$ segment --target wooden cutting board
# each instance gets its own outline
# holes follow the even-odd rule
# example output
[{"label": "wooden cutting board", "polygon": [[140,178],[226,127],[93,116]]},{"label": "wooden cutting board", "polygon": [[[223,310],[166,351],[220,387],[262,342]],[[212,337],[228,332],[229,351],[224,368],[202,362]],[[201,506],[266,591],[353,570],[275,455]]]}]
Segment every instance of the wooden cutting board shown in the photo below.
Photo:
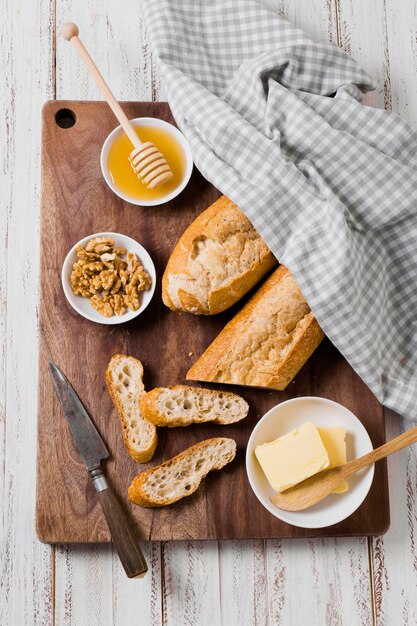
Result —
[{"label": "wooden cutting board", "polygon": [[[108,478],[120,500],[134,519],[144,540],[231,539],[366,535],[383,534],[389,526],[389,506],[386,463],[378,462],[372,488],[363,505],[347,520],[329,528],[318,530],[303,530],[280,522],[265,510],[253,495],[246,477],[244,462],[246,442],[259,417],[278,402],[301,395],[318,395],[338,401],[350,409],[363,421],[375,447],[385,441],[383,410],[380,404],[329,341],[325,340],[285,392],[236,388],[249,402],[251,410],[244,422],[226,427],[201,425],[180,429],[159,429],[159,444],[152,462],[144,467],[157,464],[195,443],[208,437],[221,435],[233,437],[238,443],[238,458],[221,472],[209,475],[196,494],[170,507],[152,510],[129,504],[126,490],[134,475],[144,468],[130,458],[123,445],[120,426],[105,386],[104,372],[111,357],[120,352],[133,355],[144,363],[146,388],[184,382],[187,370],[239,307],[215,317],[199,317],[171,312],[161,303],[161,276],[172,248],[188,224],[221,194],[195,171],[186,190],[173,202],[158,208],[140,208],[123,202],[109,190],[101,175],[99,161],[101,147],[107,135],[117,124],[107,105],[100,102],[51,101],[43,108],[42,159],[42,188],[39,397],[36,525],[39,538],[46,542],[109,542],[110,534],[88,475],[78,455],[54,392],[47,367],[50,358],[61,367],[71,381],[112,453],[106,465]],[[156,266],[158,282],[153,302],[141,316],[129,323],[111,327],[92,323],[78,316],[67,303],[61,287],[60,271],[68,249],[81,238],[98,231],[117,231],[137,239],[151,253]],[[124,103],[127,117],[152,116],[173,121],[166,103]]]}]

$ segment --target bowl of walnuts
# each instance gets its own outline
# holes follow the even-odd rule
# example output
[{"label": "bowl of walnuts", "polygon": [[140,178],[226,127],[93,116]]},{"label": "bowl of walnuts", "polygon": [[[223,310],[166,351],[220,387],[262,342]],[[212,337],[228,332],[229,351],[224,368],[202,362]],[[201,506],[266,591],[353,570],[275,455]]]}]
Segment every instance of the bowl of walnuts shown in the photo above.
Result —
[{"label": "bowl of walnuts", "polygon": [[97,323],[114,325],[129,321],[141,314],[149,304],[155,291],[156,273],[152,259],[144,247],[133,239],[123,234],[108,232],[102,232],[85,237],[73,246],[66,256],[62,270],[62,285],[67,300],[77,313],[89,320]]}]

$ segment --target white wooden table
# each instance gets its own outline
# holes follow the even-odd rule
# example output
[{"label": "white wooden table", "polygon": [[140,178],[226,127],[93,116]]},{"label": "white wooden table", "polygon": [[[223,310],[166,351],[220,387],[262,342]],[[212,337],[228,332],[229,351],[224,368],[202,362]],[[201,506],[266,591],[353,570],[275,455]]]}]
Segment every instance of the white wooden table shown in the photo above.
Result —
[{"label": "white wooden table", "polygon": [[[47,98],[100,99],[99,94],[70,46],[55,36],[62,21],[72,19],[79,24],[82,37],[120,100],[163,100],[163,93],[141,18],[141,0],[6,0],[1,4],[0,129],[1,150],[0,209],[0,485],[1,489],[0,522],[0,626],[57,625],[61,626],[158,625],[183,626],[273,624],[289,626],[417,625],[417,448],[412,449],[389,460],[392,529],[382,538],[189,543],[173,544],[144,544],[151,570],[144,581],[128,581],[110,545],[49,547],[38,542],[34,530],[36,413],[37,395],[37,335],[40,131],[40,108]],[[379,81],[379,88],[367,101],[377,106],[392,108],[412,124],[417,125],[417,0],[268,0],[269,5],[319,40],[334,41],[353,56]],[[411,424],[387,415],[387,435],[391,438]]]}]

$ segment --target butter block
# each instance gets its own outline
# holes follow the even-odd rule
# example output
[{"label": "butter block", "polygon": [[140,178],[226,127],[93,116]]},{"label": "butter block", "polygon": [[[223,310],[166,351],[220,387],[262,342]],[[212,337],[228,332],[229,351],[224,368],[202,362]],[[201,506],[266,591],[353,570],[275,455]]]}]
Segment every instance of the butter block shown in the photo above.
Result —
[{"label": "butter block", "polygon": [[255,449],[255,454],[272,488],[278,492],[283,491],[319,472],[329,467],[330,460],[324,444],[317,428],[311,422],[306,422],[296,429],[271,442],[259,445]]},{"label": "butter block", "polygon": [[[318,431],[329,456],[329,464],[328,469],[330,469],[346,463],[346,443],[345,439],[347,430],[342,427],[318,427]],[[344,481],[334,489],[332,493],[345,493],[348,489],[348,483]]]}]

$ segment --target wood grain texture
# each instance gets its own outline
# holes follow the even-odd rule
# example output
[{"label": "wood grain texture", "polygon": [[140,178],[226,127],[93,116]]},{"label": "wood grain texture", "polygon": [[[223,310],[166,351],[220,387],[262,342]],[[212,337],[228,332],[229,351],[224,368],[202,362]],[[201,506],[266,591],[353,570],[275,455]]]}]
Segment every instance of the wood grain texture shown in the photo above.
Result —
[{"label": "wood grain texture", "polygon": [[163,544],[163,559],[164,577],[163,600],[163,625],[178,626],[199,624],[203,626],[207,625],[222,624],[221,617],[221,600],[219,584],[218,553],[218,542],[213,541],[207,542],[186,541],[173,544]]},{"label": "wood grain texture", "polygon": [[355,545],[350,539],[315,539],[300,541],[269,541],[267,553],[267,578],[270,613],[270,623],[285,626],[294,624],[299,625],[307,623],[312,626],[324,626],[354,625],[369,626],[372,622],[372,604],[370,600],[370,583],[368,571],[367,539],[356,539]]},{"label": "wood grain texture", "polygon": [[222,599],[221,605],[222,615],[222,624],[228,625],[231,614],[235,624],[264,624],[271,623],[269,611],[269,600],[267,590],[267,555],[264,541],[239,541],[219,542],[218,558],[219,580],[219,592]]},{"label": "wood grain texture", "polygon": [[110,545],[102,544],[80,545],[64,545],[56,547],[56,567],[55,622],[57,626],[82,626],[89,624],[100,626],[135,624],[162,624],[162,612],[160,553],[160,544],[143,542],[142,547],[150,570],[144,579],[136,580],[127,578],[117,556]]},{"label": "wood grain texture", "polygon": [[56,44],[56,93],[58,98],[69,99],[102,100],[102,95],[71,45],[60,36],[60,25],[67,21],[76,21],[80,29],[80,36],[97,66],[107,81],[116,98],[123,100],[131,99],[140,100],[152,100],[152,64],[150,50],[143,24],[141,3],[134,0],[123,0],[123,12],[118,3],[108,0],[98,3],[93,0],[61,0],[56,3],[56,22],[58,26]]},{"label": "wood grain texture", "polygon": [[90,545],[68,546],[64,545],[56,547],[56,565],[55,616],[55,623],[60,626],[75,626],[87,624],[102,625],[112,624],[113,608],[112,586],[113,572],[112,553],[108,546],[98,544]]},{"label": "wood grain texture", "polygon": [[37,118],[42,101],[52,96],[52,50],[53,23],[50,19],[51,2],[44,0],[30,6],[21,0],[2,2],[0,30],[0,69],[1,73],[0,104],[1,179],[0,186],[0,350],[1,372],[0,399],[0,573],[0,623],[9,626],[20,624],[50,625],[52,619],[53,603],[53,552],[49,547],[41,545],[36,538],[33,524],[35,476],[32,470],[36,461],[35,441],[36,437],[35,421],[37,386],[37,301],[39,261],[38,226],[40,139]]},{"label": "wood grain texture", "polygon": [[[391,100],[391,88],[390,79],[386,15],[384,2],[362,2],[358,0],[337,0],[336,8],[337,10],[338,44],[344,51],[353,56],[377,83],[377,88],[373,91],[366,94],[365,99],[366,104],[381,108],[388,107]],[[371,29],[370,24],[374,25]]]},{"label": "wood grain texture", "polygon": [[213,542],[172,542],[163,544],[164,589],[163,594],[163,624],[181,626],[185,624],[207,626],[213,625],[266,624],[275,622],[269,619],[269,602],[267,590],[267,578],[265,545],[263,541],[233,541]]},{"label": "wood grain texture", "polygon": [[[417,486],[416,482],[417,470],[417,452],[415,444],[401,454],[394,455],[389,461],[392,526],[386,537],[372,540],[373,583],[375,592],[376,623],[380,625],[401,624],[417,624],[417,604],[415,591],[417,579],[417,547],[415,538],[417,525],[416,517]],[[391,411],[387,414],[387,437],[395,437],[414,424],[408,420],[401,419]]]},{"label": "wood grain texture", "polygon": [[113,550],[112,561],[112,589],[113,617],[112,624],[123,626],[127,624],[144,624],[157,625],[162,624],[163,607],[162,602],[163,577],[161,553],[163,544],[157,542],[143,542],[142,546],[149,569],[147,576],[139,582],[127,579],[121,567],[119,559]]},{"label": "wood grain texture", "polygon": [[[99,166],[99,148],[114,125],[113,117],[106,104],[57,101],[44,106],[43,147],[41,257],[40,355],[37,528],[39,537],[46,542],[109,541],[109,533],[88,476],[77,454],[52,389],[47,363],[50,358],[61,367],[90,411],[111,452],[107,473],[119,498],[124,502],[129,481],[141,469],[130,459],[123,446],[119,425],[104,385],[104,370],[113,355],[122,352],[141,358],[145,369],[145,388],[183,382],[191,360],[189,353],[199,355],[234,313],[236,307],[221,315],[205,318],[174,313],[162,304],[159,288],[149,308],[134,322],[109,329],[106,325],[93,324],[76,315],[65,300],[60,281],[60,269],[68,249],[84,236],[104,230],[122,232],[139,239],[155,260],[158,284],[174,244],[187,225],[218,196],[219,192],[195,172],[189,185],[180,197],[167,205],[150,210],[123,203],[105,186]],[[246,442],[257,419],[278,402],[300,395],[319,395],[342,402],[361,418],[376,446],[383,442],[384,431],[382,409],[374,397],[329,342],[324,342],[284,393],[230,387],[231,391],[241,392],[252,408],[243,422],[221,428],[221,436],[232,436],[238,443],[237,460],[219,473],[209,475],[197,493],[171,507],[149,510],[133,506],[127,508],[138,524],[141,537],[154,540],[227,538],[256,538],[290,536],[379,534],[386,531],[389,520],[385,464],[379,463],[370,496],[352,517],[331,528],[316,531],[297,529],[275,519],[258,502],[248,485],[244,464]],[[152,465],[162,462],[198,441],[219,435],[219,426],[208,423],[170,431],[162,430]],[[153,115],[171,119],[165,104],[128,104],[124,107],[129,117]],[[77,121],[73,128],[63,130],[55,122],[55,114],[61,107],[74,110]],[[89,377],[80,366],[80,362],[87,364]],[[373,514],[378,501],[380,515]],[[166,231],[161,238],[161,223]],[[99,118],[100,128],[94,123]]]},{"label": "wood grain texture", "polygon": [[315,42],[328,42],[338,44],[337,14],[336,9],[336,2],[333,0],[313,0],[302,2],[298,0],[292,0],[289,4],[287,14],[290,21],[307,32]]},{"label": "wood grain texture", "polygon": [[391,100],[387,108],[391,108],[415,128],[417,127],[417,83],[416,79],[417,57],[417,23],[416,19],[417,9],[417,0],[408,0],[400,5],[394,0],[384,0],[387,37],[387,52],[389,60],[391,95]]},{"label": "wood grain texture", "polygon": [[164,624],[232,625],[264,625],[289,626],[307,624],[314,626],[358,625],[369,626],[372,622],[372,607],[366,538],[325,539],[251,541],[171,543],[164,545]]}]

